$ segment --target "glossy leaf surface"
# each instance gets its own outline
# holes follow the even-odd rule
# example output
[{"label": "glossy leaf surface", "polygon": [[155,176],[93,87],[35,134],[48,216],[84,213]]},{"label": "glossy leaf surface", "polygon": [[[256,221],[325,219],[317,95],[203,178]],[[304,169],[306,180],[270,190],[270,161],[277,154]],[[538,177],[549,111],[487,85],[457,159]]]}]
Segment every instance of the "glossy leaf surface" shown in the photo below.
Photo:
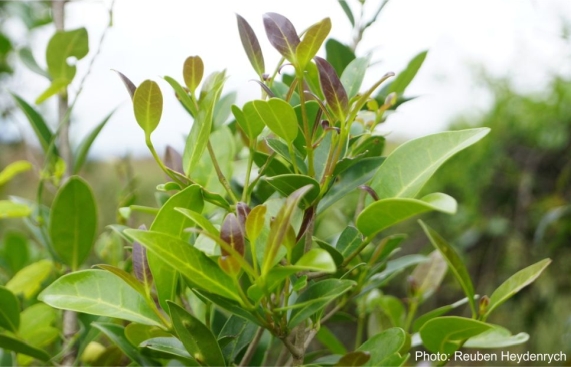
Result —
[{"label": "glossy leaf surface", "polygon": [[453,155],[475,143],[485,136],[490,131],[489,127],[438,133],[409,141],[401,145],[390,154],[375,175],[371,185],[380,198],[407,197],[415,197],[425,184],[441,165]]},{"label": "glossy leaf surface", "polygon": [[183,162],[185,173],[188,175],[198,164],[202,155],[206,149],[212,128],[214,111],[215,105],[221,94],[225,79],[225,72],[211,74],[203,84],[199,104],[199,108],[190,132],[187,139],[183,156]]},{"label": "glossy leaf surface", "polygon": [[396,198],[379,200],[370,205],[363,210],[357,219],[357,228],[366,236],[372,236],[389,227],[419,214],[433,210],[451,214],[456,212],[457,202],[451,197],[441,193],[432,193],[420,199]]},{"label": "glossy leaf surface", "polygon": [[97,228],[97,212],[96,203],[92,191],[87,182],[77,176],[72,176],[58,191],[54,200],[50,216],[49,232],[53,247],[55,251],[64,263],[75,270],[79,268],[89,255],[94,241]]},{"label": "glossy leaf surface", "polygon": [[500,326],[494,325],[492,328],[482,333],[467,340],[463,345],[464,348],[485,348],[489,349],[496,348],[505,348],[525,343],[529,340],[529,335],[523,332],[515,335],[512,335],[510,331]]},{"label": "glossy leaf surface", "polygon": [[391,359],[391,357],[396,356],[400,357],[399,353],[406,343],[406,334],[402,328],[390,328],[376,335],[369,339],[360,346],[357,351],[367,352],[370,353],[370,360],[364,365],[369,366],[379,366],[392,365],[388,363]]},{"label": "glossy leaf surface", "polygon": [[267,101],[257,100],[252,102],[253,109],[251,111],[248,104],[244,106],[246,118],[248,120],[255,120],[254,113],[273,133],[290,143],[292,143],[298,134],[298,126],[296,114],[292,106],[285,101],[277,98],[272,98]]},{"label": "glossy leaf surface", "polygon": [[[199,185],[192,185],[174,195],[163,205],[149,229],[176,237],[180,237],[185,228],[192,226],[192,222],[188,219],[176,212],[175,208],[185,208],[199,213],[202,211],[204,204],[201,191]],[[175,294],[179,276],[176,270],[162,260],[158,256],[151,252],[147,252],[147,259],[157,290],[159,301],[163,310],[167,309],[166,300],[173,300]]]},{"label": "glossy leaf surface", "polygon": [[448,354],[453,353],[460,348],[465,340],[480,334],[492,328],[492,325],[479,321],[471,319],[453,316],[435,318],[425,323],[420,330],[420,335],[424,346],[430,351],[434,353],[444,353]]},{"label": "glossy leaf surface", "polygon": [[289,308],[293,308],[288,324],[289,327],[293,328],[313,314],[322,309],[339,296],[353,288],[356,283],[350,280],[328,279],[312,284],[297,298],[296,303]]},{"label": "glossy leaf surface", "polygon": [[551,263],[551,259],[544,259],[539,262],[517,272],[508,279],[494,291],[490,297],[490,302],[487,308],[486,316],[490,314],[492,311],[529,284],[536,280],[547,267]]},{"label": "glossy leaf surface", "polygon": [[319,195],[319,183],[309,176],[292,174],[288,174],[284,175],[280,175],[267,178],[266,181],[284,196],[288,196],[297,190],[304,186],[311,185],[312,187],[302,199],[302,204],[304,208],[308,207]]},{"label": "glossy leaf surface", "polygon": [[157,232],[128,229],[125,233],[140,243],[173,269],[179,272],[200,289],[208,291],[239,302],[242,301],[234,286],[232,279],[218,267],[214,261],[207,257],[204,253],[185,242],[169,235]]},{"label": "glossy leaf surface", "polygon": [[37,298],[55,308],[64,309],[96,315],[118,318],[148,325],[161,326],[161,322],[157,315],[151,310],[141,295],[122,280],[109,272],[101,270],[84,270],[68,274],[58,279],[44,290]]},{"label": "glossy leaf surface", "polygon": [[225,361],[218,343],[211,331],[201,322],[195,317],[176,304],[169,302],[169,308],[171,317],[173,321],[174,328],[176,332],[189,354],[200,363],[212,366],[225,366]]}]

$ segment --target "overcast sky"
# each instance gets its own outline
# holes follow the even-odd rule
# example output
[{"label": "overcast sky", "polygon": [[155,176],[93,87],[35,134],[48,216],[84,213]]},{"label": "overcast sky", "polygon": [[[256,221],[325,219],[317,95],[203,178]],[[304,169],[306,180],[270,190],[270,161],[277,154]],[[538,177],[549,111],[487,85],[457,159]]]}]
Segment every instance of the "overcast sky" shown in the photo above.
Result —
[{"label": "overcast sky", "polygon": [[[381,62],[369,71],[366,84],[370,84],[388,71],[399,72],[415,54],[425,49],[429,50],[426,62],[406,94],[421,96],[417,100],[410,102],[391,117],[382,130],[396,137],[410,137],[443,130],[456,115],[479,115],[490,104],[490,97],[479,85],[474,70],[481,65],[493,76],[509,76],[521,90],[540,90],[551,73],[569,73],[571,68],[571,44],[561,38],[563,19],[571,19],[571,0],[391,0],[375,25],[368,30],[356,54],[362,55],[374,49],[373,60]],[[166,98],[162,122],[152,138],[158,151],[162,151],[167,143],[182,150],[183,136],[190,130],[191,120],[177,103],[169,86],[161,77],[167,75],[182,81],[182,64],[187,56],[201,55],[207,73],[226,68],[230,77],[224,91],[238,91],[238,106],[259,95],[259,88],[249,80],[255,77],[240,43],[234,13],[244,16],[255,30],[262,45],[267,67],[274,67],[279,57],[271,47],[263,31],[262,14],[269,11],[281,13],[290,19],[299,31],[325,17],[331,17],[333,28],[330,36],[346,43],[351,41],[350,25],[336,0],[208,0],[117,0],[114,9],[114,26],[110,30],[77,106],[72,136],[77,141],[116,106],[121,106],[94,145],[94,153],[100,157],[112,157],[127,153],[146,154],[144,136],[135,121],[128,95],[118,78],[110,69],[118,69],[138,84],[148,78],[158,81]],[[107,11],[111,0],[71,2],[67,7],[67,28],[87,27],[90,37],[90,55],[79,63],[78,80],[83,76],[107,21]],[[47,80],[21,70],[16,78],[26,82],[16,85],[17,91],[32,101],[47,87]],[[43,66],[45,45],[54,30],[47,30],[35,36],[33,43],[37,59]],[[55,110],[55,101],[51,100],[45,108]],[[368,0],[373,9],[381,0]]]}]

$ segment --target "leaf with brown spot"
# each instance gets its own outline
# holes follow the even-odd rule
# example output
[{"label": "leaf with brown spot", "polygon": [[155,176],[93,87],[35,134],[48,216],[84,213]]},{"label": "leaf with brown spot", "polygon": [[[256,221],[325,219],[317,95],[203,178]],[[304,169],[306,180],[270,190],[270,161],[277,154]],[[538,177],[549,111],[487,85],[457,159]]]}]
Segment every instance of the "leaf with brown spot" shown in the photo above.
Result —
[{"label": "leaf with brown spot", "polygon": [[[238,219],[235,214],[231,213],[225,218],[221,228],[220,237],[221,239],[232,246],[240,255],[244,255],[244,236],[239,223]],[[222,248],[221,252],[223,256],[229,256],[228,252]]]}]

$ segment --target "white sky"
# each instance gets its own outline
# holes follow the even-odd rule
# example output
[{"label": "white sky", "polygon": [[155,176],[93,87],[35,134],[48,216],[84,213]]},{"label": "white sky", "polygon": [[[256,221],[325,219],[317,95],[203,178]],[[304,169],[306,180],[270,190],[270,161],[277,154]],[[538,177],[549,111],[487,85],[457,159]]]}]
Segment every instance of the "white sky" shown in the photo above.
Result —
[{"label": "white sky", "polygon": [[[375,50],[373,60],[383,61],[369,71],[367,80],[369,85],[388,71],[399,72],[415,54],[424,49],[430,50],[424,65],[406,94],[422,96],[400,108],[382,129],[398,136],[417,136],[444,129],[454,116],[480,114],[490,102],[490,96],[480,87],[474,74],[475,66],[481,65],[494,76],[510,76],[516,85],[524,90],[539,90],[551,73],[569,73],[571,69],[571,43],[561,40],[562,19],[571,19],[571,0],[391,0],[375,25],[368,30],[356,54],[363,55],[371,49]],[[331,17],[333,25],[331,36],[345,43],[351,40],[349,23],[335,0],[209,0],[116,0],[114,21],[77,106],[72,136],[77,142],[114,107],[121,105],[120,109],[110,121],[94,145],[93,153],[100,157],[112,157],[127,153],[146,154],[143,134],[135,121],[127,92],[112,69],[120,70],[137,84],[148,78],[158,81],[166,98],[162,121],[152,138],[158,151],[163,152],[166,143],[182,149],[183,135],[189,132],[191,120],[177,103],[169,86],[161,77],[168,74],[182,82],[182,63],[188,55],[200,55],[205,63],[206,73],[226,68],[230,77],[224,91],[238,90],[238,106],[259,95],[259,87],[248,80],[256,78],[240,43],[234,13],[244,16],[255,30],[263,49],[267,68],[273,68],[278,60],[277,52],[270,46],[263,30],[262,14],[269,11],[281,13],[290,19],[299,31],[325,17]],[[71,2],[67,7],[67,29],[86,26],[90,36],[90,55],[78,65],[78,81],[85,74],[89,59],[95,53],[100,36],[107,22],[107,9],[111,0]],[[48,86],[47,80],[20,70],[16,91],[32,101]],[[46,31],[32,40],[39,64],[44,65],[44,50],[52,31]],[[45,111],[55,111],[55,99],[46,102]],[[381,0],[368,0],[373,9]]]}]

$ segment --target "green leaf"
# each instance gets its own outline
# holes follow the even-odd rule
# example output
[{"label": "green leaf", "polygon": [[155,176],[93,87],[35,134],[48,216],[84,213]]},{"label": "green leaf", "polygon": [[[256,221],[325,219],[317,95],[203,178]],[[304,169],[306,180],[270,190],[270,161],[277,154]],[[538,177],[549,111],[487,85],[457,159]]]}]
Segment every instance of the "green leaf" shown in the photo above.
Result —
[{"label": "green leaf", "polygon": [[137,292],[144,297],[147,295],[144,284],[137,279],[136,277],[122,269],[110,265],[104,264],[99,264],[95,266],[103,270],[105,270],[113,274],[121,279]]},{"label": "green leaf", "polygon": [[217,337],[219,344],[221,339],[229,337],[231,340],[228,344],[223,347],[222,351],[229,364],[235,362],[240,353],[253,339],[258,329],[257,325],[237,316],[233,315],[228,318],[228,319],[224,326]]},{"label": "green leaf", "polygon": [[187,87],[193,95],[203,77],[204,71],[204,65],[202,59],[198,56],[191,56],[186,59],[183,65],[183,78]]},{"label": "green leaf", "polygon": [[154,338],[163,337],[169,337],[172,335],[170,333],[158,327],[154,326],[146,325],[135,323],[131,323],[125,327],[124,334],[127,339],[133,346],[137,346],[146,340]]},{"label": "green leaf", "polygon": [[253,243],[257,240],[264,227],[265,219],[267,208],[265,205],[258,205],[252,209],[246,220],[245,228],[247,236],[250,242]]},{"label": "green leaf", "polygon": [[24,298],[29,299],[33,297],[41,288],[43,282],[49,277],[52,272],[54,265],[50,260],[41,260],[25,267],[17,273],[6,283],[5,287],[16,295],[23,294]]},{"label": "green leaf", "polygon": [[304,160],[302,156],[298,151],[293,144],[289,146],[283,142],[279,139],[275,138],[266,138],[266,142],[268,146],[282,157],[288,162],[292,164],[290,171],[294,171],[293,170],[294,159],[297,167],[300,172],[307,175],[307,167]]},{"label": "green leaf", "polygon": [[146,348],[160,353],[165,356],[162,358],[169,359],[176,359],[183,363],[186,366],[199,366],[199,365],[186,350],[180,340],[174,337],[155,337],[144,341],[139,345],[143,348]]},{"label": "green leaf", "polygon": [[312,188],[312,186],[308,185],[295,191],[288,197],[275,218],[270,228],[263,257],[264,261],[262,268],[262,275],[266,275],[272,266],[273,266],[280,247],[284,242],[287,233],[290,228],[291,222],[294,212],[301,200]]},{"label": "green leaf", "polygon": [[470,338],[463,344],[463,347],[468,348],[505,348],[525,343],[529,340],[529,334],[522,332],[513,336],[509,330],[497,325],[492,325],[492,328],[480,334]]},{"label": "green leaf", "polygon": [[458,307],[467,303],[469,298],[463,298],[463,299],[454,303],[450,305],[443,306],[430,311],[420,316],[414,321],[413,326],[413,332],[418,332],[423,325],[428,321],[432,319],[443,315]]},{"label": "green leaf", "polygon": [[421,226],[435,248],[441,252],[448,264],[450,270],[458,281],[468,299],[473,316],[477,316],[474,288],[469,274],[465,265],[458,254],[451,245],[446,242],[438,233],[421,221],[419,221]]},{"label": "green leaf", "polygon": [[349,227],[345,228],[339,237],[335,246],[338,251],[345,257],[349,256],[352,253],[362,244],[363,240],[362,236],[356,228],[352,226],[347,226]]},{"label": "green leaf", "polygon": [[40,67],[37,62],[30,48],[28,47],[24,47],[19,50],[18,54],[23,64],[28,67],[29,70],[37,74],[45,77],[49,79],[50,77],[47,71]]},{"label": "green leaf", "polygon": [[356,58],[347,65],[344,70],[341,76],[340,80],[344,87],[347,92],[348,98],[350,99],[357,95],[364,79],[366,71],[369,65],[369,58]]},{"label": "green leaf", "polygon": [[360,346],[356,351],[366,352],[370,353],[370,359],[364,366],[382,366],[391,365],[387,363],[394,355],[400,356],[399,352],[405,347],[406,339],[406,334],[404,330],[400,328],[390,328],[376,335],[369,339]]},{"label": "green leaf", "polygon": [[355,24],[355,19],[353,14],[346,0],[338,0],[338,2],[342,8],[351,24],[354,28]]},{"label": "green leaf", "polygon": [[74,270],[78,269],[89,255],[93,244],[97,228],[97,213],[96,204],[91,189],[85,180],[77,176],[72,176],[58,191],[54,200],[50,216],[49,231],[54,250],[63,262]]},{"label": "green leaf", "polygon": [[[196,185],[191,185],[173,196],[162,206],[151,226],[150,230],[170,235],[176,237],[180,237],[185,229],[192,226],[192,221],[176,212],[174,208],[185,208],[200,213],[204,205],[200,186]],[[177,271],[155,254],[151,252],[147,252],[147,258],[157,290],[159,302],[163,310],[167,310],[166,300],[171,300],[175,298],[176,290],[179,277]]]},{"label": "green leaf", "polygon": [[170,313],[176,333],[191,356],[200,363],[212,366],[226,366],[219,344],[210,330],[195,317],[176,304],[168,301]]},{"label": "green leaf", "polygon": [[46,59],[48,72],[52,79],[52,83],[48,90],[39,97],[36,103],[40,103],[55,94],[60,92],[64,88],[71,83],[75,76],[76,72],[76,65],[68,65],[68,59],[73,58],[80,60],[86,56],[89,52],[88,33],[84,27],[79,29],[67,31],[57,31],[52,37],[49,42],[46,51]]},{"label": "green leaf", "polygon": [[236,14],[239,33],[241,42],[251,64],[258,76],[262,77],[265,71],[264,59],[260,45],[256,36],[253,30],[249,24],[244,18],[237,14]]},{"label": "green leaf", "polygon": [[356,223],[358,229],[367,237],[371,237],[385,229],[416,215],[426,212],[434,210],[450,214],[454,214],[456,211],[457,203],[453,198],[445,194],[439,193],[432,193],[420,199],[396,198],[378,200],[364,209],[359,216]]},{"label": "green leaf", "polygon": [[173,89],[177,98],[183,106],[191,116],[196,116],[197,113],[196,106],[187,92],[176,80],[168,76],[163,77],[169,84]]},{"label": "green leaf", "polygon": [[32,165],[29,161],[20,160],[11,163],[3,169],[0,173],[0,187],[9,181],[15,176],[23,172],[25,172],[31,169]]},{"label": "green leaf", "polygon": [[354,53],[351,48],[343,44],[336,40],[331,38],[326,43],[326,58],[328,62],[332,65],[338,75],[342,75],[343,71],[350,62],[356,58]]},{"label": "green leaf", "polygon": [[143,297],[121,279],[107,271],[99,270],[84,270],[65,275],[57,280],[40,293],[38,299],[53,307],[96,315],[123,319],[148,325],[162,326],[160,319],[149,307]]},{"label": "green leaf", "polygon": [[317,271],[329,273],[333,273],[337,271],[335,264],[332,257],[327,251],[320,248],[315,248],[310,250],[306,253],[297,261],[293,267],[299,270],[304,270]]},{"label": "green leaf", "polygon": [[243,307],[240,303],[230,300],[209,292],[203,291],[197,289],[193,289],[193,292],[205,299],[236,315],[240,317],[248,320],[260,326],[263,326],[257,318],[245,309]]},{"label": "green leaf", "polygon": [[371,186],[376,192],[380,198],[409,197],[415,197],[425,184],[439,167],[453,155],[475,143],[485,136],[490,131],[489,127],[438,133],[409,141],[401,145],[391,153],[375,174]]},{"label": "green leaf", "polygon": [[387,262],[386,268],[382,271],[371,276],[365,286],[358,295],[363,295],[373,289],[381,287],[394,277],[410,266],[416,265],[427,261],[427,258],[422,255],[414,254],[412,255],[406,255],[396,259]]},{"label": "green leaf", "polygon": [[195,211],[183,208],[176,208],[174,209],[188,218],[196,225],[216,237],[220,237],[220,232],[209,220],[199,213]]},{"label": "green leaf", "polygon": [[240,296],[235,288],[232,278],[222,271],[213,260],[207,257],[204,253],[190,245],[186,242],[166,234],[152,231],[145,231],[129,229],[124,232],[130,237],[137,241],[173,269],[179,272],[198,288],[211,292],[236,301],[241,302]]},{"label": "green leaf", "polygon": [[150,80],[146,80],[136,88],[133,98],[133,105],[136,121],[143,130],[147,139],[157,127],[161,118],[163,107],[163,97],[160,88],[156,82]]},{"label": "green leaf", "polygon": [[429,255],[429,261],[419,264],[412,273],[411,277],[417,286],[417,292],[421,299],[423,301],[432,295],[432,294],[440,285],[448,269],[447,264],[442,254],[437,249]]},{"label": "green leaf", "polygon": [[327,105],[338,119],[344,123],[349,109],[349,103],[347,93],[333,67],[326,60],[316,56],[314,59],[318,68],[321,87],[324,94]]},{"label": "green leaf", "polygon": [[260,120],[274,133],[291,144],[295,139],[298,133],[298,124],[295,112],[291,105],[285,101],[277,98],[272,98],[267,101],[257,100],[253,101],[251,105],[248,102],[244,107],[244,113],[247,120],[255,120],[256,118]]},{"label": "green leaf", "polygon": [[316,335],[316,338],[328,349],[333,353],[343,355],[348,352],[343,344],[335,335],[330,329],[322,325]]},{"label": "green leaf", "polygon": [[319,183],[314,179],[308,176],[292,174],[286,174],[284,175],[280,175],[267,178],[266,181],[279,192],[284,196],[289,196],[295,191],[304,186],[311,185],[312,187],[302,199],[302,208],[307,208],[316,200],[320,192]]},{"label": "green leaf", "polygon": [[498,287],[491,295],[489,304],[486,310],[485,317],[489,316],[491,312],[522,289],[536,280],[547,267],[551,263],[551,259],[544,259],[519,271],[513,275]]},{"label": "green leaf", "polygon": [[384,157],[372,157],[370,158],[365,158],[350,167],[340,174],[339,179],[335,184],[323,198],[318,205],[318,213],[321,213],[333,204],[355,190],[360,186],[368,182],[375,174],[375,170],[382,164],[385,159]]},{"label": "green leaf", "polygon": [[296,31],[292,23],[285,17],[279,14],[270,12],[263,15],[263,20],[266,33],[269,40],[272,45],[284,58],[293,63],[295,60],[296,50],[300,41]]},{"label": "green leaf", "polygon": [[[242,110],[238,107],[234,105],[231,108],[234,116],[239,126],[249,139],[255,141],[260,134],[263,130],[265,126],[263,121],[260,117],[256,112],[252,100],[244,105],[244,110]],[[247,111],[248,111],[248,116],[244,111]]]},{"label": "green leaf", "polygon": [[87,158],[90,149],[93,143],[101,131],[105,126],[116,110],[114,110],[101,121],[82,141],[76,150],[74,159],[73,172],[75,174],[79,173]]},{"label": "green leaf", "polygon": [[104,334],[131,360],[137,364],[143,366],[155,366],[160,365],[155,361],[151,360],[141,354],[137,348],[130,344],[125,335],[125,328],[119,325],[108,323],[102,323],[96,322],[91,325],[100,330]]},{"label": "green leaf", "polygon": [[0,334],[0,349],[10,350],[19,353],[27,355],[39,360],[44,361],[49,361],[51,357],[45,351],[33,347],[23,341],[7,335]]},{"label": "green leaf", "polygon": [[418,54],[412,59],[404,70],[399,73],[390,85],[386,94],[387,95],[394,92],[400,95],[402,95],[407,87],[414,78],[422,65],[426,57],[428,51],[423,51]]},{"label": "green leaf", "polygon": [[299,69],[303,71],[311,59],[316,55],[331,29],[331,21],[328,17],[309,27],[296,49],[296,57]]},{"label": "green leaf", "polygon": [[28,217],[31,213],[31,208],[24,204],[19,203],[15,203],[11,201],[5,200],[0,200],[0,219],[9,218]]},{"label": "green leaf", "polygon": [[354,351],[346,354],[341,358],[339,360],[335,366],[343,367],[354,366],[362,366],[366,364],[370,359],[370,353],[358,351]]},{"label": "green leaf", "polygon": [[212,73],[203,84],[199,106],[193,125],[187,139],[183,156],[183,164],[185,172],[188,176],[198,164],[203,153],[207,146],[213,123],[213,117],[215,105],[219,99],[221,94],[225,79],[225,72]]},{"label": "green leaf", "polygon": [[0,307],[0,327],[8,330],[14,333],[18,332],[20,321],[20,305],[18,300],[14,294],[10,290],[3,286],[0,286],[0,304],[2,304],[2,307]]},{"label": "green leaf", "polygon": [[235,92],[231,92],[226,94],[220,98],[220,100],[216,103],[213,116],[213,124],[215,128],[219,128],[225,124],[229,118],[231,113],[231,108],[236,101],[237,93]]},{"label": "green leaf", "polygon": [[7,231],[4,236],[3,241],[3,251],[0,252],[0,256],[4,259],[9,270],[13,274],[20,270],[28,263],[30,255],[29,252],[29,242],[27,236],[22,233],[14,231]]},{"label": "green leaf", "polygon": [[356,285],[355,281],[348,280],[328,279],[310,285],[297,299],[294,305],[287,307],[293,309],[287,327],[292,328],[308,318],[312,315],[325,307],[344,293],[348,291]]},{"label": "green leaf", "polygon": [[41,115],[31,106],[23,99],[19,96],[13,93],[11,94],[19,108],[20,108],[25,115],[27,119],[34,131],[45,154],[47,154],[52,150],[57,156],[57,151],[55,148],[55,146],[50,149],[51,144],[53,139],[53,134],[51,130]]},{"label": "green leaf", "polygon": [[434,353],[440,353],[451,354],[460,348],[465,340],[480,334],[492,328],[493,326],[480,321],[454,316],[448,316],[446,317],[440,317],[432,319],[424,324],[420,331],[420,336],[426,349]]}]

